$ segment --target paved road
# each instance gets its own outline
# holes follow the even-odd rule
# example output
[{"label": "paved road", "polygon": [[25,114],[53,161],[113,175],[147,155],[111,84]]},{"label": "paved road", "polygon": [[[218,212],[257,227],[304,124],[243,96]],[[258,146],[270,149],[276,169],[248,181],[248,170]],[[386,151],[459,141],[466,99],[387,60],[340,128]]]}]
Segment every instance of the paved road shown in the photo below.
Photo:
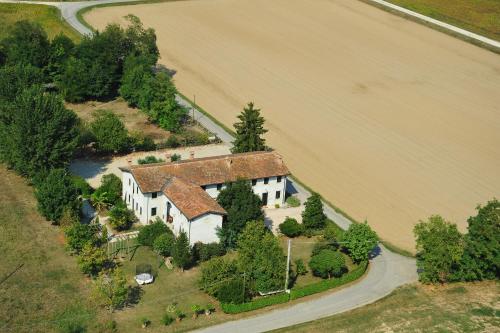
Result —
[{"label": "paved road", "polygon": [[[380,245],[377,255],[370,262],[370,268],[367,274],[360,282],[339,291],[306,302],[302,302],[289,307],[273,311],[245,319],[229,322],[204,329],[200,332],[262,332],[314,320],[353,309],[376,301],[390,293],[399,286],[416,281],[417,277],[415,260],[404,257],[391,252]],[[79,2],[66,2],[62,3],[6,0],[0,0],[0,2],[18,3],[18,2],[50,5],[59,8],[64,19],[79,32],[83,34],[93,33],[76,19],[76,14],[80,9],[98,4],[121,2],[131,2],[136,0],[110,0]],[[209,118],[194,109],[194,118],[210,131],[218,136],[224,142],[230,144],[233,140],[232,136]],[[343,228],[347,229],[351,222],[332,208],[325,204],[325,214]],[[310,195],[308,191],[291,179],[286,186],[303,201]],[[190,104],[180,96],[177,96],[178,103],[190,108]]]}]

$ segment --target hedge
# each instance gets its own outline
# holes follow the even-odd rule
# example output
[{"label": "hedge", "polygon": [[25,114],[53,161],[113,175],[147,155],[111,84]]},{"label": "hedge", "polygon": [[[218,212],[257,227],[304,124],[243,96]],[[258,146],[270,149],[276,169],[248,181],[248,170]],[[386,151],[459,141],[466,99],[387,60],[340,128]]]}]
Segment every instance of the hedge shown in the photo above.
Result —
[{"label": "hedge", "polygon": [[285,303],[289,301],[328,290],[354,281],[362,276],[365,272],[368,265],[368,261],[360,263],[358,267],[339,278],[336,278],[325,280],[312,284],[301,287],[291,289],[290,294],[285,293],[261,298],[248,302],[240,304],[231,304],[221,303],[221,307],[224,313],[230,314],[234,314],[251,311],[277,304]]},{"label": "hedge", "polygon": [[321,281],[316,283],[310,284],[305,286],[292,289],[290,295],[290,300],[296,299],[321,292],[334,288],[353,281],[361,277],[365,272],[368,266],[368,262],[362,262],[358,267],[339,278],[335,278]]},{"label": "hedge", "polygon": [[234,314],[251,311],[277,304],[285,303],[289,301],[290,295],[286,293],[283,293],[275,295],[261,298],[248,302],[240,304],[233,304],[221,303],[221,307],[224,312],[230,314]]}]

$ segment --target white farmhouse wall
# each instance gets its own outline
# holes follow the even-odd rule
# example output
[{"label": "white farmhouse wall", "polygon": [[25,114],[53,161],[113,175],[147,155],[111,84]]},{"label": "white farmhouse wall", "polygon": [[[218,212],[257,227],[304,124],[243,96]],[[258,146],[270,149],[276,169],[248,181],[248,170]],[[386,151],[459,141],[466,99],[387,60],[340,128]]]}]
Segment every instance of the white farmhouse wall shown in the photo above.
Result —
[{"label": "white farmhouse wall", "polygon": [[223,215],[215,214],[206,214],[191,221],[189,237],[190,243],[192,245],[197,242],[208,243],[215,242],[219,242],[219,239],[216,233],[217,227],[222,228]]}]

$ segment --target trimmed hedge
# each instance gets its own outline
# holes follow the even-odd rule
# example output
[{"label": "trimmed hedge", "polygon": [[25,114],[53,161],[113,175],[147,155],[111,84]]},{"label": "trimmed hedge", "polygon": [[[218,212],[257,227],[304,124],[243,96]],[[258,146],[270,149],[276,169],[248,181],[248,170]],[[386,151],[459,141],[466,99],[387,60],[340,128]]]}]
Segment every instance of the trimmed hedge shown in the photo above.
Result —
[{"label": "trimmed hedge", "polygon": [[285,303],[289,301],[290,295],[286,293],[282,293],[280,294],[274,295],[257,299],[252,301],[240,304],[235,304],[221,303],[221,307],[224,313],[230,314],[234,314],[251,311],[277,304]]},{"label": "trimmed hedge", "polygon": [[292,300],[307,296],[321,292],[340,286],[344,284],[349,283],[359,278],[364,274],[366,270],[368,265],[367,261],[361,263],[358,267],[339,278],[335,278],[321,281],[316,283],[307,285],[302,287],[292,289],[290,295],[290,300]]}]

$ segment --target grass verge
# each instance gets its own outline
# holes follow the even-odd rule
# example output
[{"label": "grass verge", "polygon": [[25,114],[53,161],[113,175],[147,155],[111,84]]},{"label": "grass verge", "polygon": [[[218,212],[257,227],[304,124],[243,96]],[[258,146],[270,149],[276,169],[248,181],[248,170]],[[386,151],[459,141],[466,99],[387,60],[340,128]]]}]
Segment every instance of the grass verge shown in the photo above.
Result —
[{"label": "grass verge", "polygon": [[0,3],[0,39],[4,38],[7,34],[9,29],[16,21],[25,20],[40,24],[44,29],[50,39],[61,33],[64,33],[74,41],[78,41],[81,39],[81,35],[62,19],[58,9],[54,7],[44,5],[22,4],[18,4]]}]

